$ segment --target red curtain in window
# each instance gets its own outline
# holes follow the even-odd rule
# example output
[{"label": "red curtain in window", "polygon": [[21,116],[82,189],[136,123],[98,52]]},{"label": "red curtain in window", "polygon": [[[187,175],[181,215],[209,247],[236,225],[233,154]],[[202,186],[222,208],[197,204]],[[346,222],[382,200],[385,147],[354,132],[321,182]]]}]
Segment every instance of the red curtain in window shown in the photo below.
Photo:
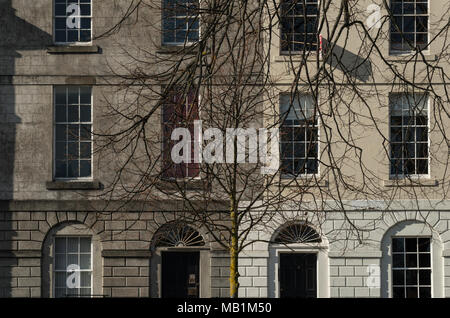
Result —
[{"label": "red curtain in window", "polygon": [[[194,90],[191,90],[187,95],[182,90],[170,94],[163,106],[163,121],[162,125],[163,135],[163,176],[167,178],[177,178],[196,177],[199,173],[199,164],[194,162],[194,121],[199,119],[198,100]],[[191,162],[175,164],[171,157],[172,148],[179,140],[172,141],[171,136],[174,129],[179,127],[188,128],[191,134],[190,147],[191,152],[190,161]]]}]

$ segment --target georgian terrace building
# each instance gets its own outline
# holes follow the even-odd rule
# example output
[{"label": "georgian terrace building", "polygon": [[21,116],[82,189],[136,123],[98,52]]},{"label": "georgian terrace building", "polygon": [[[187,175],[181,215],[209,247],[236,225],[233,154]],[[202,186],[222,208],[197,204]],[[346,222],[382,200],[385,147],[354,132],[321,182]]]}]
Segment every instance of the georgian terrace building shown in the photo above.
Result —
[{"label": "georgian terrace building", "polygon": [[[111,64],[119,69],[127,58],[123,48],[135,48],[137,42],[156,54],[170,54],[170,48],[198,41],[202,34],[202,22],[192,18],[189,8],[195,8],[199,1],[184,1],[191,6],[165,14],[164,8],[183,5],[170,0],[154,1],[164,10],[149,6],[139,13],[160,26],[160,32],[146,31],[146,19],[116,29],[112,27],[127,11],[129,1],[63,0],[0,0],[0,288],[2,297],[61,297],[68,296],[117,297],[229,297],[229,257],[227,252],[208,240],[206,230],[200,226],[172,226],[162,211],[177,211],[184,204],[173,200],[131,203],[120,209],[112,206],[105,209],[96,196],[112,178],[111,169],[94,149],[95,138],[90,132],[108,124],[102,117],[106,98],[113,97]],[[378,54],[367,60],[369,52],[360,49],[359,34],[353,28],[346,41],[335,46],[345,58],[334,63],[337,78],[346,72],[345,59],[356,61],[366,70],[347,71],[368,94],[363,98],[370,107],[372,121],[363,119],[348,124],[356,138],[353,142],[364,148],[364,162],[377,175],[368,177],[381,192],[359,197],[342,193],[346,213],[332,200],[324,205],[319,217],[310,217],[304,208],[288,202],[263,228],[255,227],[248,239],[256,239],[239,256],[239,297],[450,297],[450,201],[448,197],[448,140],[442,137],[449,125],[448,100],[443,100],[445,112],[437,112],[436,104],[428,94],[407,95],[403,85],[393,86],[392,64],[409,80],[427,79],[423,74],[427,63],[450,69],[445,59],[447,32],[438,32],[446,23],[442,15],[449,9],[450,1],[413,0],[409,1],[391,0],[392,17],[379,0],[380,15],[390,18],[379,26],[385,36],[379,38]],[[288,113],[281,130],[310,129],[311,133],[281,135],[280,156],[285,176],[294,175],[302,182],[313,176],[317,182],[310,192],[325,188],[335,191],[332,174],[322,157],[326,130],[321,120],[312,118],[312,127],[306,125],[291,108],[307,113],[315,106],[305,83],[293,104],[288,86],[296,80],[292,69],[303,63],[314,65],[317,59],[295,54],[305,50],[325,54],[328,34],[317,34],[317,11],[322,1],[312,0],[300,1],[290,9],[291,2],[280,0],[279,26],[270,31],[276,34],[263,43],[270,52],[270,72],[275,79],[273,93],[280,113]],[[66,20],[74,11],[66,9],[74,3],[79,9],[79,24],[71,28]],[[441,96],[446,96],[446,81],[431,77],[434,88]],[[355,5],[365,21],[368,16],[364,12],[373,1],[360,0]],[[325,87],[316,96],[325,106],[332,93]],[[67,283],[69,275],[78,275],[80,283],[73,287]],[[329,9],[330,16],[338,17],[340,1]],[[423,50],[416,61],[407,58],[417,48]],[[349,222],[361,230],[361,235],[353,235]],[[188,176],[196,177],[196,167],[189,166]],[[157,128],[167,123],[162,115],[160,123],[154,123]],[[412,110],[410,99],[420,106]],[[342,92],[353,89],[347,83]],[[344,169],[353,174],[351,164]],[[398,27],[392,27],[390,20],[396,21]]]}]

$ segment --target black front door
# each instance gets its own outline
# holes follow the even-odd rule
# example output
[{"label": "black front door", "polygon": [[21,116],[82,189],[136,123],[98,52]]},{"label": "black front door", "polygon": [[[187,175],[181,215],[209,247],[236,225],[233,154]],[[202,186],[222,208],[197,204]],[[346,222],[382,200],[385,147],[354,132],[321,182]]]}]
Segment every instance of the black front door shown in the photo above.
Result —
[{"label": "black front door", "polygon": [[317,258],[316,254],[308,253],[282,253],[280,256],[279,272],[280,294],[281,298],[317,298],[317,288],[316,284],[317,278],[316,270]]},{"label": "black front door", "polygon": [[162,252],[162,298],[199,298],[199,252]]}]

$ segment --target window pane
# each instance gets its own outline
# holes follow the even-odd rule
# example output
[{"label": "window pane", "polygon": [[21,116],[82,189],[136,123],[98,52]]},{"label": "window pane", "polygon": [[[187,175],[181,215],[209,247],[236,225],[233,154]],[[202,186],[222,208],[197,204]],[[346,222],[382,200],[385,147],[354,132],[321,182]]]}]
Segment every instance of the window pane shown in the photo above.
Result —
[{"label": "window pane", "polygon": [[79,255],[77,254],[67,254],[67,266],[72,265],[80,265],[79,262]]},{"label": "window pane", "polygon": [[91,296],[91,288],[81,288],[80,291],[80,295],[83,296]]},{"label": "window pane", "polygon": [[419,281],[420,285],[431,285],[431,270],[420,270],[419,273]]},{"label": "window pane", "polygon": [[418,271],[416,270],[406,270],[406,285],[417,285],[418,283]]},{"label": "window pane", "polygon": [[404,252],[404,239],[402,238],[394,238],[392,239],[393,247],[393,252]]},{"label": "window pane", "polygon": [[420,298],[431,298],[431,288],[429,287],[421,287],[420,290]]},{"label": "window pane", "polygon": [[67,168],[67,166],[66,161],[64,161],[56,160],[55,167],[55,177],[58,178],[62,178],[66,177],[67,173],[66,174]]},{"label": "window pane", "polygon": [[80,87],[80,104],[91,104],[92,88],[90,87]]},{"label": "window pane", "polygon": [[406,297],[409,298],[418,298],[418,288],[416,287],[407,287],[406,290]]},{"label": "window pane", "polygon": [[80,177],[88,177],[92,175],[91,166],[91,161],[89,160],[81,160],[80,163]]},{"label": "window pane", "polygon": [[66,239],[64,238],[56,238],[55,241],[55,252],[58,253],[65,253],[66,251]]},{"label": "window pane", "polygon": [[77,105],[71,105],[69,106],[68,107],[68,122],[78,122],[79,120],[79,106]]},{"label": "window pane", "polygon": [[428,160],[417,160],[417,173],[420,174],[428,174]]},{"label": "window pane", "polygon": [[83,253],[90,253],[91,251],[91,238],[87,237],[81,237],[80,240],[80,252]]},{"label": "window pane", "polygon": [[56,3],[55,6],[55,15],[58,16],[66,16],[66,7],[65,3]]},{"label": "window pane", "polygon": [[417,254],[407,254],[406,257],[406,267],[417,267]]},{"label": "window pane", "polygon": [[293,154],[293,145],[290,143],[281,143],[281,157],[285,159],[286,158],[292,158]]},{"label": "window pane", "polygon": [[430,238],[419,238],[418,241],[419,248],[419,252],[430,252]]},{"label": "window pane", "polygon": [[396,285],[403,285],[405,281],[404,276],[404,270],[394,270],[393,273],[393,284]]},{"label": "window pane", "polygon": [[80,268],[83,269],[90,269],[91,267],[91,259],[90,254],[81,254],[80,257]]},{"label": "window pane", "polygon": [[63,125],[59,124],[57,125],[56,126],[56,141],[66,141],[67,139],[67,125]]},{"label": "window pane", "polygon": [[91,125],[81,125],[80,130],[80,138],[81,140],[86,141],[91,140],[92,136],[91,135]]},{"label": "window pane", "polygon": [[295,175],[300,174],[304,174],[306,170],[306,161],[304,160],[294,160],[294,170],[293,172]]},{"label": "window pane", "polygon": [[75,178],[79,177],[79,161],[73,160],[69,161],[68,162],[68,167],[67,165],[68,171],[68,177],[71,178]]},{"label": "window pane", "polygon": [[78,246],[79,244],[79,239],[76,237],[71,237],[67,238],[67,249],[68,253],[77,253],[79,250]]},{"label": "window pane", "polygon": [[405,296],[405,291],[404,287],[394,287],[393,290],[393,297],[396,298],[404,298]]},{"label": "window pane", "polygon": [[55,288],[55,296],[56,298],[65,297],[66,289],[67,288]]},{"label": "window pane", "polygon": [[67,266],[66,261],[66,254],[55,254],[55,266],[56,270],[66,270]]},{"label": "window pane", "polygon": [[79,125],[67,125],[68,131],[67,136],[69,141],[78,141],[79,139]]},{"label": "window pane", "polygon": [[393,257],[393,267],[396,268],[403,268],[404,266],[404,254],[394,254]]},{"label": "window pane", "polygon": [[55,148],[55,156],[57,160],[66,160],[67,158],[67,149],[66,145],[68,145],[64,142],[56,142]]},{"label": "window pane", "polygon": [[79,104],[79,88],[77,87],[68,87],[67,91],[68,93],[68,104]]},{"label": "window pane", "polygon": [[67,42],[66,31],[64,30],[56,30],[55,33],[55,42]]},{"label": "window pane", "polygon": [[91,30],[81,30],[80,33],[80,41],[83,42],[90,42],[91,40]]},{"label": "window pane", "polygon": [[61,29],[65,29],[66,27],[66,18],[56,18],[55,21],[55,28],[61,30]]},{"label": "window pane", "polygon": [[[80,7],[81,15],[86,16],[92,15],[91,14],[91,6],[88,4],[81,4]],[[89,19],[90,21],[90,18]]]},{"label": "window pane", "polygon": [[65,105],[56,105],[55,114],[55,118],[57,122],[65,122],[67,121],[67,117],[66,110],[67,110]]}]

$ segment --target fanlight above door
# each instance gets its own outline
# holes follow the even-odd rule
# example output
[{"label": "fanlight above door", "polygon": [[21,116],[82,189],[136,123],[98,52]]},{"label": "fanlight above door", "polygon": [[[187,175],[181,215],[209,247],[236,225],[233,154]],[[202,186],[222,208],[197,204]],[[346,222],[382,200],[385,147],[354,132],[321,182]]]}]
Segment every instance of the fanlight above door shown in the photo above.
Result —
[{"label": "fanlight above door", "polygon": [[189,226],[179,223],[172,223],[164,226],[157,232],[155,240],[156,240],[155,245],[157,247],[177,247],[200,246],[204,246],[205,244],[202,236],[198,232]]},{"label": "fanlight above door", "polygon": [[277,235],[274,240],[275,243],[285,244],[302,243],[320,243],[321,239],[320,235],[312,228],[305,224],[301,223],[293,223],[285,226],[281,229]]}]

